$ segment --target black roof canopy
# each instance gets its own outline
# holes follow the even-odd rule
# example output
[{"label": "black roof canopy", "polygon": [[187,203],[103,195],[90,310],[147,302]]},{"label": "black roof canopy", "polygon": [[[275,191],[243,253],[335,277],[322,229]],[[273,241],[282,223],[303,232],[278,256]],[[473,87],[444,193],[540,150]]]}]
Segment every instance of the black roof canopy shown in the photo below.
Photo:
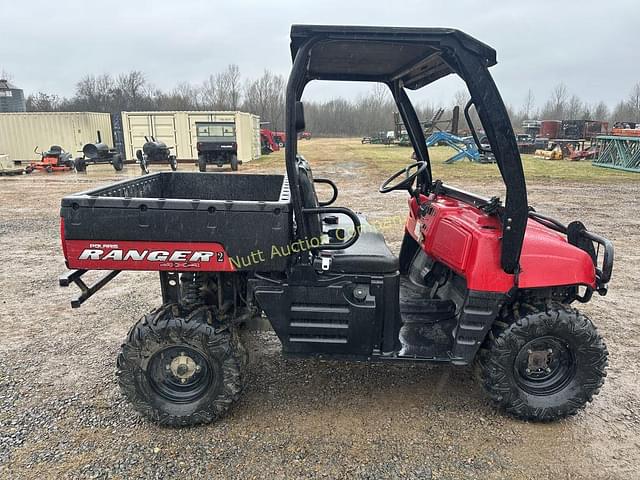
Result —
[{"label": "black roof canopy", "polygon": [[308,79],[391,82],[399,80],[405,88],[417,89],[449,74],[454,72],[456,61],[456,49],[463,48],[468,52],[480,58],[486,66],[496,65],[496,51],[489,46],[458,30],[446,28],[424,28],[337,26],[293,25],[291,29],[291,52],[294,59],[301,46],[311,40],[312,44],[307,65]]}]

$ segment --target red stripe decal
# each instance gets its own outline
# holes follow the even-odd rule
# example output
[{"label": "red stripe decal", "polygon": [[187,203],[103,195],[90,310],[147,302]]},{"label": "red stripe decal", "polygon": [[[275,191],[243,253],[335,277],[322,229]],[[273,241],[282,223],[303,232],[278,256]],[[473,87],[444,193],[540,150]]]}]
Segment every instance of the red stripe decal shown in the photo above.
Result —
[{"label": "red stripe decal", "polygon": [[219,243],[189,242],[156,242],[122,241],[68,240],[63,240],[63,248],[70,269],[105,270],[138,270],[161,271],[231,271],[235,270],[223,246]]}]

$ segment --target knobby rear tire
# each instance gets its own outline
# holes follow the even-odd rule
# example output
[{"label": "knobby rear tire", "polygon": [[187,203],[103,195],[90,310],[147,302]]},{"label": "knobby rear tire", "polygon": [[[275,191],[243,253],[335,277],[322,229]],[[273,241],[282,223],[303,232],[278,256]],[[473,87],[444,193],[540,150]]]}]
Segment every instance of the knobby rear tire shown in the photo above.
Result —
[{"label": "knobby rear tire", "polygon": [[[208,307],[201,307],[186,315],[182,314],[177,304],[168,304],[142,317],[131,329],[122,347],[117,360],[117,374],[120,390],[138,412],[162,425],[183,426],[209,423],[221,417],[240,396],[244,386],[247,354],[235,330],[217,329],[212,325],[212,316]],[[214,373],[207,388],[198,397],[185,401],[174,401],[157,388],[150,366],[155,355],[174,347],[190,349],[199,353]]]}]

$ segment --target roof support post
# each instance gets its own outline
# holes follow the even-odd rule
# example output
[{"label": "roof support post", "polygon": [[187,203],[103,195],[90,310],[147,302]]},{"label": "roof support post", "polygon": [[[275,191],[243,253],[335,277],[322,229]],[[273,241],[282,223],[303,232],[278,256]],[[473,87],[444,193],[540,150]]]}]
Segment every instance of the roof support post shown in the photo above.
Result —
[{"label": "roof support post", "polygon": [[299,180],[296,161],[297,153],[296,110],[296,103],[301,97],[305,85],[307,81],[306,74],[306,68],[310,49],[313,41],[308,41],[297,51],[287,85],[286,90],[285,109],[286,115],[285,133],[286,131],[286,144],[285,156],[286,170],[290,188],[296,227],[295,238],[304,238],[309,233],[305,231],[305,225],[303,220],[302,205],[302,200],[299,185]]},{"label": "roof support post", "polygon": [[460,77],[465,81],[495,158],[506,187],[505,207],[502,222],[501,267],[506,273],[515,274],[519,272],[519,261],[528,219],[528,203],[525,179],[520,156],[510,119],[503,101],[486,65],[476,56],[469,53],[457,45],[455,59],[448,59],[448,63],[453,66]]},{"label": "roof support post", "polygon": [[430,190],[432,182],[432,174],[430,160],[426,144],[425,136],[414,108],[403,87],[401,86],[400,81],[395,81],[389,85],[400,114],[407,130],[407,132],[416,154],[416,161],[421,161],[426,163],[427,167],[420,181],[422,193],[426,194]]}]

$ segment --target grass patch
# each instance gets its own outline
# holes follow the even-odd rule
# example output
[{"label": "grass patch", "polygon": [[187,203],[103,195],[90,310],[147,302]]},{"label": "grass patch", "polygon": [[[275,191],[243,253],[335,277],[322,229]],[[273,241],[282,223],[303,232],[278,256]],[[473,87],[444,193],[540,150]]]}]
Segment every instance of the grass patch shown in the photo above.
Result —
[{"label": "grass patch", "polygon": [[[324,164],[338,164],[347,168],[351,165],[380,171],[386,174],[390,174],[411,162],[411,148],[407,147],[361,144],[359,139],[333,139],[321,138],[299,142],[299,152],[309,160],[312,166]],[[529,182],[548,181],[565,181],[595,183],[608,183],[636,181],[640,182],[640,174],[592,166],[590,161],[553,161],[536,158],[531,155],[523,155],[522,160],[526,177]],[[499,178],[499,172],[495,164],[478,164],[464,160],[447,166],[444,161],[456,153],[453,149],[446,147],[431,147],[429,150],[434,177],[450,182],[457,179],[476,180],[495,180]],[[279,170],[284,168],[284,149],[253,162],[256,167]]]}]

